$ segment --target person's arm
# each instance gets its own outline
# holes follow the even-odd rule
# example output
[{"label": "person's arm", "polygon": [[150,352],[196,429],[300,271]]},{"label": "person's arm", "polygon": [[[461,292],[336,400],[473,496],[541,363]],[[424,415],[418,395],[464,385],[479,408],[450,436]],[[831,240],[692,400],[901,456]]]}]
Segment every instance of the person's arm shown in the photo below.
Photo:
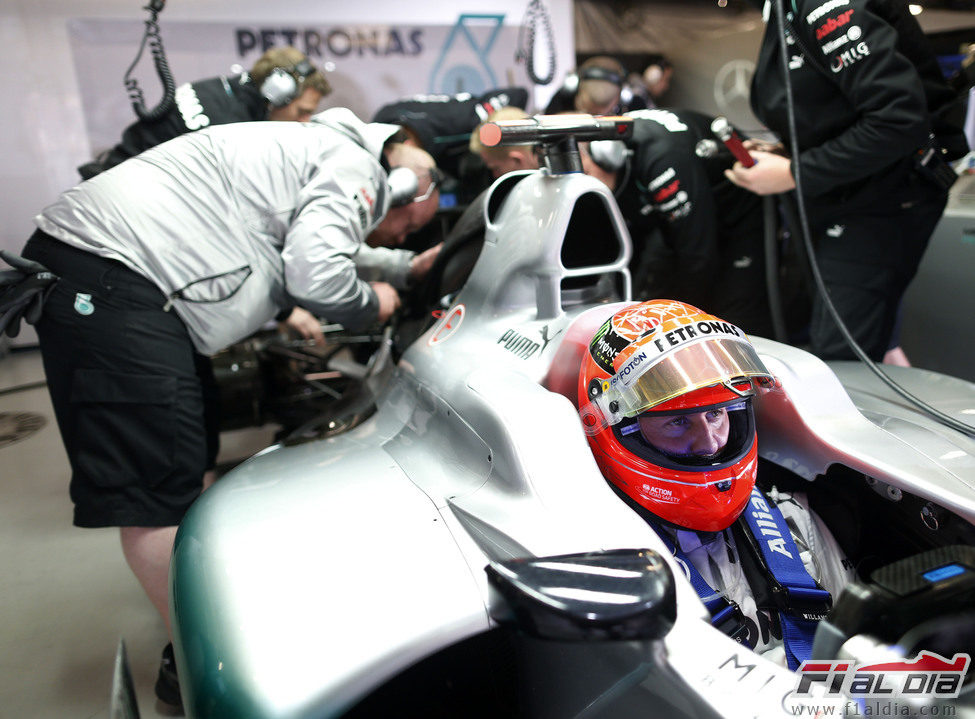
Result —
[{"label": "person's arm", "polygon": [[408,289],[427,275],[443,244],[438,244],[418,254],[408,250],[362,245],[354,258],[360,279],[371,282],[384,281],[389,283],[399,290]]},{"label": "person's arm", "polygon": [[641,145],[637,150],[635,160],[638,181],[645,194],[662,220],[661,229],[668,246],[673,250],[677,270],[668,283],[677,299],[699,305],[706,302],[712,284],[719,267],[719,255],[717,239],[717,212],[708,177],[702,164],[679,145],[671,143],[664,137]]},{"label": "person's arm", "polygon": [[[817,57],[804,59],[806,63],[817,62],[823,73],[834,81],[838,92],[855,108],[857,119],[846,130],[816,146],[804,149],[800,155],[804,193],[813,196],[821,194],[837,186],[850,183],[877,173],[920,147],[927,140],[928,126],[926,101],[920,78],[908,59],[896,51],[897,34],[893,27],[868,9],[870,4],[867,0],[855,0],[822,14],[820,0],[804,0],[798,3],[800,12],[792,24],[802,45]],[[810,105],[809,99],[796,96],[796,113],[816,113],[818,108]]]},{"label": "person's arm", "polygon": [[380,281],[388,282],[398,289],[406,289],[410,283],[410,269],[415,253],[407,250],[383,247],[372,247],[363,243],[353,257],[360,279],[367,282]]},{"label": "person's arm", "polygon": [[378,167],[369,168],[369,158],[365,156],[365,167],[355,167],[354,157],[337,156],[315,175],[301,192],[292,222],[286,235],[282,255],[287,290],[297,303],[317,315],[350,327],[363,326],[375,321],[379,316],[380,303],[375,290],[359,277],[354,259],[364,245],[366,235],[382,217],[377,215],[378,183],[384,180]]}]

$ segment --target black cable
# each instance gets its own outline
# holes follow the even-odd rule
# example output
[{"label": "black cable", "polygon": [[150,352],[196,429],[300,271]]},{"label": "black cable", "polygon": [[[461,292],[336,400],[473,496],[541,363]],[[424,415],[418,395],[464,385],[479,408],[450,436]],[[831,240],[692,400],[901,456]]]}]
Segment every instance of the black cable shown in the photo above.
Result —
[{"label": "black cable", "polygon": [[975,437],[975,427],[959,421],[929,405],[903,388],[882,371],[862,349],[851,335],[830,298],[815,258],[801,184],[801,164],[798,157],[798,139],[786,37],[786,19],[782,0],[774,0],[781,62],[786,92],[788,127],[793,156],[792,168],[796,187],[795,194],[801,236],[806,249],[813,278],[824,305],[847,343],[857,357],[883,382],[891,389],[909,402],[941,423],[971,437]]},{"label": "black cable", "polygon": [[765,254],[766,264],[766,285],[773,331],[776,340],[783,343],[787,342],[788,338],[778,271],[779,266],[778,237],[777,231],[776,204],[773,196],[764,196],[762,199]]},{"label": "black cable", "polygon": [[[123,80],[136,115],[142,120],[151,121],[159,119],[171,110],[175,96],[175,82],[170,71],[159,31],[158,16],[165,4],[165,0],[150,0],[150,4],[142,9],[150,12],[150,17],[145,23],[146,28],[137,55],[128,69]],[[136,78],[130,77],[142,55],[148,42],[157,74],[163,86],[163,96],[155,108],[146,110],[144,96]]]},{"label": "black cable", "polygon": [[[542,0],[530,0],[526,12],[517,41],[516,62],[524,60],[526,64],[526,70],[532,82],[539,85],[547,85],[554,79],[556,67],[554,35],[550,17]],[[539,76],[535,70],[535,42],[537,34],[536,25],[540,24],[548,45],[547,63],[548,68],[544,76]]]}]

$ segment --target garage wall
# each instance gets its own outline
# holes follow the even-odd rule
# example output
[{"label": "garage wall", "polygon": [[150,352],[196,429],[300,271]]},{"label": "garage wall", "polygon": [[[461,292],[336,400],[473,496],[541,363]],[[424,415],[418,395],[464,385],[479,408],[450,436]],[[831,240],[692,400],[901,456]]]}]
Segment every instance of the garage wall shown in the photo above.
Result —
[{"label": "garage wall", "polygon": [[[4,0],[0,5],[0,62],[6,71],[0,75],[0,97],[4,98],[0,152],[0,248],[19,250],[32,228],[31,217],[60,192],[78,182],[76,167],[93,156],[91,120],[121,106],[125,122],[134,120],[121,79],[138,51],[142,24],[148,16],[142,0]],[[273,44],[288,44],[282,29],[370,26],[440,27],[440,37],[448,36],[461,14],[501,16],[507,36],[515,35],[524,17],[528,0],[455,0],[444,3],[404,3],[397,0],[371,0],[368,4],[331,0],[280,0],[274,3],[254,0],[169,0],[160,16],[163,38],[177,84],[228,72],[236,61],[247,67],[256,56],[236,57],[234,42],[215,35],[214,46],[227,48],[225,53],[211,53],[201,60],[200,53],[187,48],[175,30],[182,28],[198,29],[211,22],[222,31],[235,25],[264,35]],[[559,73],[575,64],[571,0],[546,0],[552,20]],[[356,52],[335,59],[335,86],[349,84],[338,79],[343,73],[365,87],[381,85],[383,77],[369,77],[356,69]],[[78,41],[78,22],[103,31],[117,21],[120,35],[100,51]],[[145,56],[138,67],[148,106],[154,105],[162,93],[149,60]],[[417,73],[415,88],[390,84],[387,102],[402,96],[429,91],[429,73]],[[345,94],[344,101],[360,100],[355,110],[368,115],[381,104],[361,94]],[[99,84],[100,97],[83,101],[82,82]],[[435,46],[424,47],[432,64],[442,57]],[[543,103],[555,88],[538,88],[539,103]],[[511,76],[503,67],[497,70],[500,85]],[[393,66],[403,57],[393,54],[388,61]],[[79,60],[85,60],[83,72],[79,72]]]},{"label": "garage wall", "polygon": [[[343,104],[368,117],[384,102],[431,90],[433,65],[449,73],[455,90],[481,58],[454,57],[444,51],[446,39],[454,36],[454,47],[494,44],[490,59],[499,86],[525,79],[524,65],[515,65],[511,52],[529,0],[453,0],[437,3],[406,3],[399,0],[371,0],[367,4],[333,0],[168,0],[158,19],[176,84],[232,72],[234,63],[248,68],[262,48],[251,46],[240,54],[237,31],[251,34],[258,43],[303,45],[305,28],[322,37],[337,28],[330,57],[318,56],[319,61],[334,60],[332,83],[337,92],[325,104]],[[122,80],[137,52],[147,14],[142,0],[2,0],[0,12],[0,97],[4,97],[0,146],[0,249],[19,251],[33,228],[32,217],[61,192],[80,181],[75,167],[90,159],[135,119]],[[545,0],[552,22],[558,79],[574,62],[572,0]],[[350,50],[340,42],[359,28],[368,30],[400,28],[403,53],[390,52],[385,68],[376,52]],[[161,86],[146,52],[135,73],[150,108],[161,98]],[[415,85],[402,75],[404,56],[417,48],[409,36],[415,28],[424,28],[423,69],[415,73]],[[543,106],[555,89],[555,84],[535,88],[537,106]],[[542,73],[548,44],[539,42],[536,57],[538,71]],[[18,346],[37,342],[29,326],[14,343]],[[214,32],[212,46],[199,40],[210,26]],[[493,23],[502,16],[500,31],[495,39]],[[461,29],[460,15],[488,17],[469,19]],[[286,34],[297,27],[298,36]]]}]

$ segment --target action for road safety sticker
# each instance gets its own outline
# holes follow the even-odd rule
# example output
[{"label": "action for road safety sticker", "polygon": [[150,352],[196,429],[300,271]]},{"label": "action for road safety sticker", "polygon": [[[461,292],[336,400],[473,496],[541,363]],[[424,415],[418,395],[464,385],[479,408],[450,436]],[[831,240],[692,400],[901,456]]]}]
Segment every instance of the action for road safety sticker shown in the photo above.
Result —
[{"label": "action for road safety sticker", "polygon": [[447,312],[434,327],[428,340],[428,345],[433,346],[442,342],[449,338],[459,327],[464,317],[466,309],[464,304],[458,304]]}]

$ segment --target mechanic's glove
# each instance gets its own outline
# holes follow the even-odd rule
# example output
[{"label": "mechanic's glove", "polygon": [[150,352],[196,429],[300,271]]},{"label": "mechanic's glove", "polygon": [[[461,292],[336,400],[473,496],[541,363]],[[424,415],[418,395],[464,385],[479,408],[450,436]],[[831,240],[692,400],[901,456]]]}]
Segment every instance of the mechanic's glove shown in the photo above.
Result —
[{"label": "mechanic's glove", "polygon": [[31,324],[35,324],[41,316],[43,305],[59,278],[42,265],[9,252],[0,249],[0,258],[15,269],[0,271],[0,334],[6,333],[11,339],[19,334],[21,318]]}]

